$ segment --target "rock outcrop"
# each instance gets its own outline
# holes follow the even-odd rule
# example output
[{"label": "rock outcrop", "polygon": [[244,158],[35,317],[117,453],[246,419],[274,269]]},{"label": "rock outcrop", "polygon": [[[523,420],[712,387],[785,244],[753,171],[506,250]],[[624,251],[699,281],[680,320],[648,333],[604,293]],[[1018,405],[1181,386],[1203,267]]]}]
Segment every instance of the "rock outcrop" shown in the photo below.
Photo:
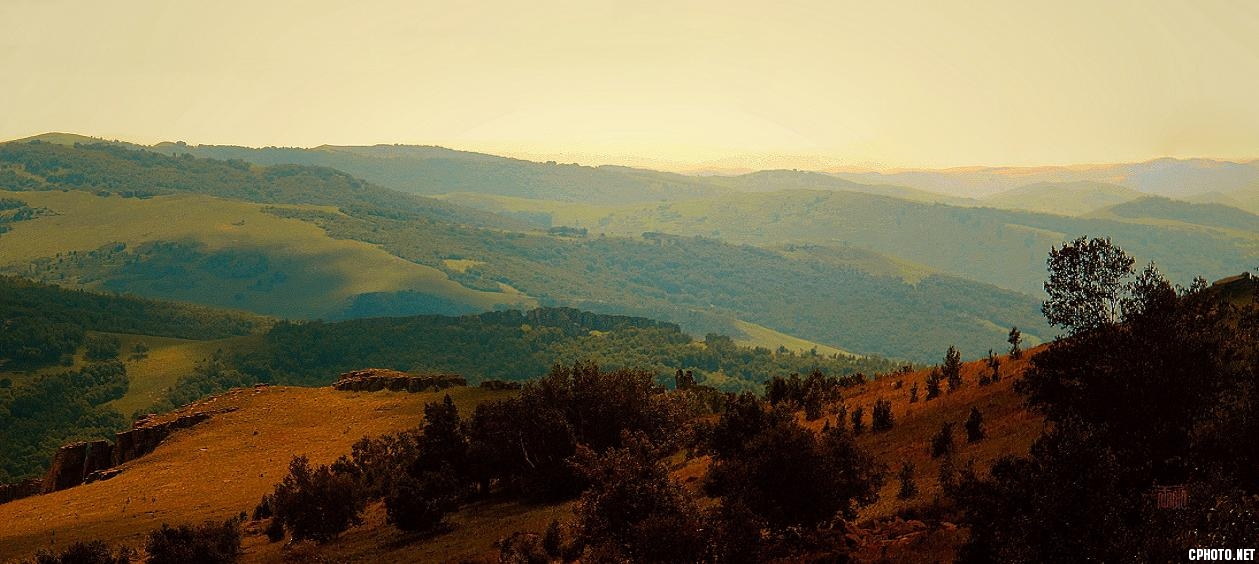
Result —
[{"label": "rock outcrop", "polygon": [[21,482],[9,484],[0,484],[0,503],[4,503],[14,500],[40,494],[43,486],[43,478],[32,478]]},{"label": "rock outcrop", "polygon": [[135,422],[132,429],[116,434],[116,444],[114,464],[118,465],[140,457],[151,452],[167,437],[176,430],[191,427],[208,419],[214,414],[231,411],[235,408],[213,411],[197,412],[180,416],[172,420],[161,422],[153,422],[152,417],[146,417]]},{"label": "rock outcrop", "polygon": [[162,420],[151,414],[133,423],[132,429],[117,433],[113,442],[102,440],[75,443],[62,446],[54,456],[51,466],[43,478],[37,478],[14,484],[0,484],[0,503],[44,493],[50,493],[86,483],[110,479],[122,471],[118,466],[152,452],[159,444],[176,430],[191,427],[208,419],[215,414],[235,411],[235,406],[221,409],[197,411]]},{"label": "rock outcrop", "polygon": [[114,445],[105,439],[96,441],[82,442],[62,446],[55,455],[51,466],[42,483],[42,493],[48,493],[81,484],[88,475],[99,470],[114,467]]},{"label": "rock outcrop", "polygon": [[466,386],[466,380],[459,375],[446,373],[414,374],[389,369],[369,368],[342,373],[333,385],[335,389],[343,391],[404,391],[413,393],[417,392],[436,391],[455,386]]}]

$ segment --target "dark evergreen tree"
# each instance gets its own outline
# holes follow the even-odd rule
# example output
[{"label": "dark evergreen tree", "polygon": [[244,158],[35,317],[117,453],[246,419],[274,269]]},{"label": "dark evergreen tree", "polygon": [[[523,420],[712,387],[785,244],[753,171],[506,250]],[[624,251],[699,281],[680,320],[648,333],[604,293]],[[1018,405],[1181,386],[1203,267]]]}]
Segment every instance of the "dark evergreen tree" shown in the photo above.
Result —
[{"label": "dark evergreen tree", "polygon": [[919,399],[919,387],[917,382],[914,382],[910,390],[909,403],[916,403]]},{"label": "dark evergreen tree", "polygon": [[953,423],[949,422],[945,422],[941,426],[940,430],[933,437],[931,443],[931,454],[933,458],[937,458],[949,454],[953,451],[953,437],[952,433]]},{"label": "dark evergreen tree", "polygon": [[942,372],[938,366],[932,368],[926,380],[926,388],[927,392],[926,396],[926,400],[931,400],[939,396],[941,392],[941,382],[943,378]]},{"label": "dark evergreen tree", "polygon": [[960,388],[962,384],[960,352],[954,346],[950,346],[945,355],[941,371],[948,383],[948,390],[950,393]]},{"label": "dark evergreen tree", "polygon": [[864,408],[860,407],[857,407],[851,411],[851,421],[852,425],[851,429],[853,434],[859,434],[863,432],[865,427],[865,424],[863,420],[864,412]]},{"label": "dark evergreen tree", "polygon": [[904,461],[898,475],[900,486],[897,495],[898,499],[904,500],[914,498],[918,493],[918,489],[915,479],[915,467],[913,463],[909,461]]},{"label": "dark evergreen tree", "polygon": [[1014,359],[1020,359],[1022,355],[1022,340],[1021,333],[1017,326],[1011,327],[1007,341],[1010,345],[1009,356]]},{"label": "dark evergreen tree", "polygon": [[876,432],[889,430],[893,427],[894,423],[891,400],[879,398],[873,407],[871,429]]},{"label": "dark evergreen tree", "polygon": [[972,407],[965,423],[965,427],[967,435],[967,441],[971,443],[979,441],[985,437],[985,432],[983,428],[983,417],[980,411],[977,407]]}]

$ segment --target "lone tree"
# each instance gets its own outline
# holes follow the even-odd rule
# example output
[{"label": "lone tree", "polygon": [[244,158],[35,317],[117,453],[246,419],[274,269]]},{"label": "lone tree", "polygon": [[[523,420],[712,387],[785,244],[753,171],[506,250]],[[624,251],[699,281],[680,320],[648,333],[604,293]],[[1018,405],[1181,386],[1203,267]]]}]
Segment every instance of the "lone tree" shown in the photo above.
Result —
[{"label": "lone tree", "polygon": [[878,399],[874,406],[872,416],[872,430],[876,432],[889,430],[893,427],[894,421],[893,422],[892,406],[890,400],[882,399]]},{"label": "lone tree", "polygon": [[918,400],[919,387],[917,382],[914,382],[910,390],[909,403],[916,403]]},{"label": "lone tree", "polygon": [[946,353],[943,365],[941,370],[948,382],[948,390],[950,393],[960,388],[962,384],[961,369],[961,360],[960,353],[955,346],[950,346]]},{"label": "lone tree", "polygon": [[1020,359],[1022,354],[1022,348],[1021,350],[1022,340],[1021,333],[1017,326],[1012,326],[1007,341],[1011,346],[1009,353],[1010,357],[1014,359]]},{"label": "lone tree", "polygon": [[909,461],[905,461],[902,465],[901,469],[898,474],[900,483],[900,487],[897,495],[898,499],[904,500],[914,498],[918,493],[918,489],[915,479],[915,467],[913,463]]},{"label": "lone tree", "polygon": [[852,434],[860,434],[864,429],[865,424],[863,423],[864,408],[858,407],[851,412],[852,430]]},{"label": "lone tree", "polygon": [[926,380],[926,387],[927,391],[926,400],[930,400],[939,396],[941,391],[940,381],[944,379],[939,367],[933,367]]},{"label": "lone tree", "polygon": [[937,458],[943,455],[951,454],[953,449],[952,422],[946,422],[941,425],[940,431],[932,438],[931,451],[932,458]]},{"label": "lone tree", "polygon": [[972,407],[968,418],[965,423],[965,427],[967,434],[967,441],[971,443],[976,442],[984,438],[985,434],[983,428],[983,416],[977,407]]},{"label": "lone tree", "polygon": [[1042,311],[1051,325],[1060,326],[1071,335],[1115,324],[1120,318],[1125,295],[1126,281],[1134,272],[1134,260],[1108,238],[1092,238],[1080,237],[1058,248],[1052,248],[1047,261],[1048,277],[1044,285],[1048,298],[1042,305]]}]

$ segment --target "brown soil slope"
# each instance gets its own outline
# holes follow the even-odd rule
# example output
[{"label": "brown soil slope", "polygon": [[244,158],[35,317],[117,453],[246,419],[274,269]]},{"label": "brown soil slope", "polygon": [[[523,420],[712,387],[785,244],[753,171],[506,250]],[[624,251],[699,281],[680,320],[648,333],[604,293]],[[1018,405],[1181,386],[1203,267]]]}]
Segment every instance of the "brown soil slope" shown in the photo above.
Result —
[{"label": "brown soil slope", "polygon": [[[422,421],[424,403],[440,400],[444,393],[344,392],[326,388],[267,387],[237,390],[199,402],[180,412],[237,407],[235,411],[219,414],[193,428],[175,432],[152,453],[123,465],[121,474],[111,479],[0,505],[0,561],[23,558],[40,548],[63,547],[77,540],[101,539],[112,544],[141,545],[144,533],[165,523],[179,524],[226,518],[251,509],[285,475],[292,456],[306,454],[314,464],[328,463],[349,452],[352,444],[362,436],[374,436],[414,427]],[[476,403],[512,394],[460,387],[448,390],[462,413],[470,413]]]}]

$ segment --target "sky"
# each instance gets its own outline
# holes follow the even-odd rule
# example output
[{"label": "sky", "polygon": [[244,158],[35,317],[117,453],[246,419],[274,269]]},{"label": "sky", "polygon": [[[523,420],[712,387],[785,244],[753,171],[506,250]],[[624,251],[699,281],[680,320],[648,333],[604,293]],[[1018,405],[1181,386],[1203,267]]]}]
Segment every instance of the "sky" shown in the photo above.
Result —
[{"label": "sky", "polygon": [[637,164],[676,170],[705,167],[741,168],[932,167],[1130,162],[1165,157],[1259,158],[1259,1],[1054,1],[686,2],[355,1],[241,2],[0,0],[0,140],[58,131],[145,143],[162,141],[259,146],[302,146],[394,143],[434,145],[561,162]]}]

